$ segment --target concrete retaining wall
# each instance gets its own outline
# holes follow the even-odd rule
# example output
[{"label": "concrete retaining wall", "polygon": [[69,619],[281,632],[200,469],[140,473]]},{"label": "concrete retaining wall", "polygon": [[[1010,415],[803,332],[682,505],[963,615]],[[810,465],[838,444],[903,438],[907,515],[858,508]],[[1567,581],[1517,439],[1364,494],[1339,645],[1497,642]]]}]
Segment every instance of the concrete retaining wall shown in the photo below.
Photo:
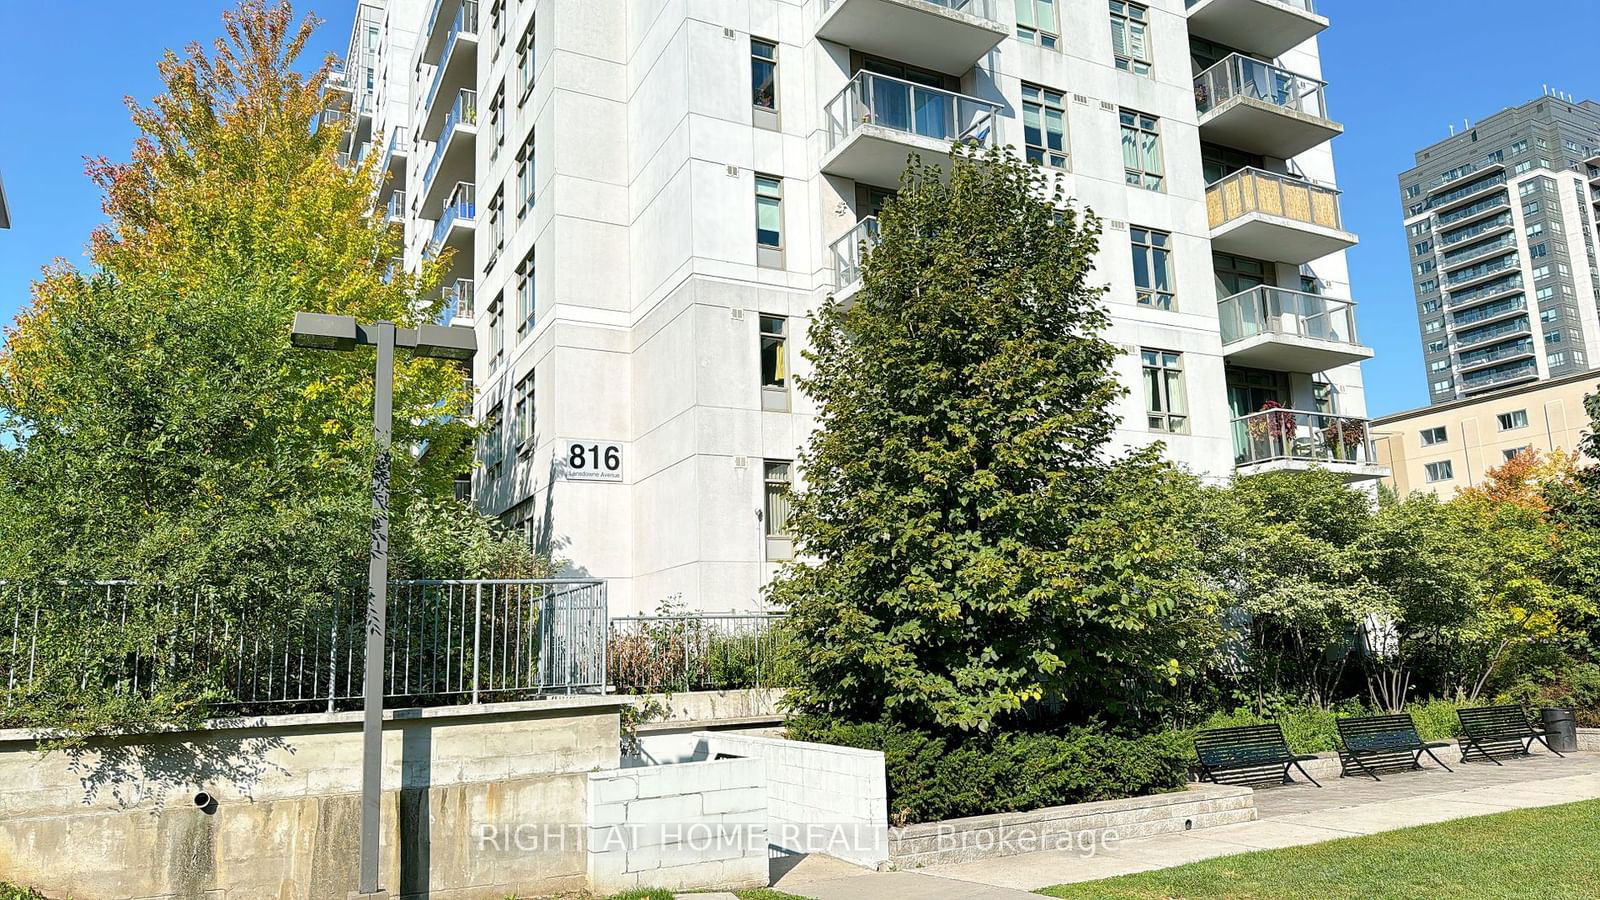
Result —
[{"label": "concrete retaining wall", "polygon": [[887,795],[884,762],[882,752],[726,732],[701,732],[696,734],[711,759],[721,756],[756,758],[764,764],[769,822],[769,838],[775,851],[787,854],[823,853],[873,868],[889,859],[887,835]]},{"label": "concrete retaining wall", "polygon": [[[343,898],[356,887],[360,800],[361,725],[359,713],[271,717],[213,722],[207,731],[126,735],[91,739],[83,750],[39,754],[35,736],[19,731],[0,732],[0,875],[51,896],[118,898],[165,896]],[[445,893],[462,898],[553,893],[585,888],[587,863],[583,843],[589,771],[616,766],[619,731],[616,699],[564,698],[487,706],[391,711],[385,729],[382,883],[393,896]],[[191,798],[198,788],[218,798],[209,810],[195,809]],[[522,832],[532,825],[556,827],[556,836]]]},{"label": "concrete retaining wall", "polygon": [[729,759],[597,772],[588,775],[587,873],[590,889],[604,895],[639,888],[764,888],[768,882],[767,796],[764,767],[758,759]]},{"label": "concrete retaining wall", "polygon": [[888,836],[889,861],[900,869],[1008,856],[1041,850],[1072,851],[1089,857],[1101,849],[1114,849],[1117,841],[1256,820],[1254,793],[1251,788],[1205,785],[1174,793],[1048,808],[1029,812],[970,817],[889,829]]}]

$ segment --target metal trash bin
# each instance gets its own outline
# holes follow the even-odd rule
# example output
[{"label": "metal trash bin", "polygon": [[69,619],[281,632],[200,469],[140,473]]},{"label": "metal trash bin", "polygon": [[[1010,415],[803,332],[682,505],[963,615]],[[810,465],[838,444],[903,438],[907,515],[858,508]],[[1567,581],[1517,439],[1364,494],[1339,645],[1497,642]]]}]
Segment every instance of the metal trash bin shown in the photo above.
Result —
[{"label": "metal trash bin", "polygon": [[1578,750],[1575,714],[1573,709],[1548,707],[1541,710],[1541,718],[1543,726],[1547,730],[1546,739],[1553,750],[1564,753]]}]

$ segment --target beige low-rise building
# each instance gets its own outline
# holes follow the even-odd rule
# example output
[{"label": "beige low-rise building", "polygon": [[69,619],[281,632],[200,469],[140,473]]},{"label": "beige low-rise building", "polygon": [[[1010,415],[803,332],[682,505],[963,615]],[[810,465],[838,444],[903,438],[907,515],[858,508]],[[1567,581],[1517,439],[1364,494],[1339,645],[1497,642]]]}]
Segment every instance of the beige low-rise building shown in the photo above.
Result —
[{"label": "beige low-rise building", "polygon": [[1392,472],[1384,482],[1402,495],[1415,491],[1430,491],[1444,498],[1452,497],[1458,489],[1480,484],[1490,470],[1500,466],[1524,449],[1576,451],[1590,423],[1583,404],[1586,396],[1600,390],[1600,370],[1592,370],[1558,379],[1537,382],[1489,395],[1424,407],[1374,420],[1373,427],[1378,462]]}]

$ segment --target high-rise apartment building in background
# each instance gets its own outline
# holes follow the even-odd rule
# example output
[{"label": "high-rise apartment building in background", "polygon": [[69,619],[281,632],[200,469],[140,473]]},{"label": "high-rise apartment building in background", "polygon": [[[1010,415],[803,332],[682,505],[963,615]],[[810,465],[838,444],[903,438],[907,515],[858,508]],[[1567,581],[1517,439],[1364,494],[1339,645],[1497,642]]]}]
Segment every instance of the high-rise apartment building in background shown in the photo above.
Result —
[{"label": "high-rise apartment building in background", "polygon": [[0,181],[0,228],[6,229],[10,229],[10,214],[5,194],[3,181]]},{"label": "high-rise apartment building in background", "polygon": [[1486,118],[1415,154],[1417,166],[1401,174],[1400,185],[1431,404],[1443,403],[1588,370],[1600,349],[1600,269],[1596,263],[1596,206],[1600,200],[1600,104],[1551,94]]},{"label": "high-rise apartment building in background", "polygon": [[1382,474],[1373,457],[1358,362],[1372,355],[1358,340],[1344,250],[1357,241],[1342,225],[1330,140],[1342,131],[1327,108],[1316,37],[1329,23],[1304,0],[459,0],[362,2],[339,89],[349,98],[332,116],[349,131],[352,160],[381,154],[377,206],[406,232],[405,270],[450,250],[447,321],[478,329],[474,414],[488,424],[470,486],[479,508],[519,526],[576,572],[609,579],[615,612],[649,610],[666,601],[706,610],[751,607],[777,566],[792,555],[785,499],[815,412],[795,384],[813,311],[859,286],[859,244],[876,239],[876,213],[894,193],[909,153],[940,160],[955,140],[1010,147],[1066,181],[1067,194],[1105,220],[1096,271],[1107,285],[1119,374],[1131,390],[1120,406],[1122,445],[1164,441],[1172,458],[1211,478],[1322,464],[1368,484]]}]

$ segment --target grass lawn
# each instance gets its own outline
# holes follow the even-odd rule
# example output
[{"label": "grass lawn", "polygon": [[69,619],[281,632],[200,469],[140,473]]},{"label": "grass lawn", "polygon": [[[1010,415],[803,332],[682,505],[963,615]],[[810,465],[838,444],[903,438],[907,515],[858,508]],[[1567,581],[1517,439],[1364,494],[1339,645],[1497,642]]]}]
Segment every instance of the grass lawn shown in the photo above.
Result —
[{"label": "grass lawn", "polygon": [[1559,806],[1515,811],[1293,848],[1221,857],[1169,869],[1080,884],[1060,885],[1039,892],[1053,897],[1134,898],[1316,898],[1549,897],[1600,897],[1600,799]]}]

